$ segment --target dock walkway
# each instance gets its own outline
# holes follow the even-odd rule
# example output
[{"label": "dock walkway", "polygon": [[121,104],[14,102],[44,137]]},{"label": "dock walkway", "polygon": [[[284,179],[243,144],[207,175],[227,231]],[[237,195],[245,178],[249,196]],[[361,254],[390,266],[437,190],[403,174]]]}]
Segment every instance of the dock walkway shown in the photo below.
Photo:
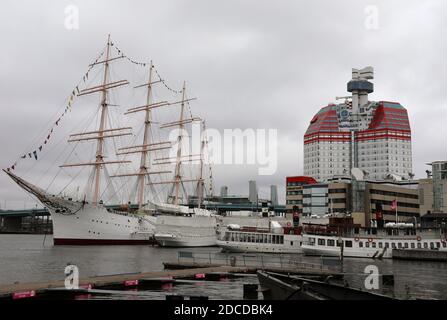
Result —
[{"label": "dock walkway", "polygon": [[[179,278],[184,278],[193,277],[198,274],[203,275],[207,274],[226,273],[253,273],[257,271],[252,268],[242,267],[220,266],[214,266],[216,267],[200,268],[194,268],[179,270],[170,270],[151,272],[112,275],[91,277],[82,279],[79,280],[79,287],[90,287],[94,288],[120,285],[127,286],[126,284],[133,285],[137,284],[136,280],[141,281],[146,279]],[[49,289],[60,288],[65,288],[64,280],[57,281],[53,281],[29,283],[0,284],[0,298],[18,296],[37,295],[44,292]]]}]

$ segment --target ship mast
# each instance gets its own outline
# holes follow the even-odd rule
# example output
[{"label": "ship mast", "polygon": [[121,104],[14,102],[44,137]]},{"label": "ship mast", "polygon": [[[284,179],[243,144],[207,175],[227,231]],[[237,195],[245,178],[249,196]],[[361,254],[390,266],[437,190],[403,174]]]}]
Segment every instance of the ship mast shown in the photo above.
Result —
[{"label": "ship mast", "polygon": [[153,70],[154,66],[151,60],[149,71],[149,82],[135,87],[133,88],[147,87],[146,105],[131,108],[124,114],[129,114],[139,112],[145,112],[144,130],[142,144],[138,145],[121,148],[117,155],[124,155],[137,153],[141,153],[140,162],[140,167],[138,173],[122,174],[112,176],[114,177],[137,176],[137,203],[140,210],[145,204],[145,178],[147,177],[149,181],[148,185],[152,185],[150,178],[151,173],[152,174],[170,173],[172,171],[154,171],[152,172],[148,171],[149,163],[149,151],[168,149],[171,147],[169,141],[163,142],[151,143],[151,137],[150,137],[152,118],[151,113],[152,109],[168,105],[168,102],[164,101],[152,103],[152,85],[161,82],[161,80],[153,81]]},{"label": "ship mast", "polygon": [[[203,137],[201,142],[200,159],[199,158],[200,166],[199,164],[200,169],[199,174],[199,178],[197,184],[197,196],[198,208],[201,208],[203,200],[204,189],[203,170],[203,162],[204,164],[203,157],[205,145],[205,138]],[[203,120],[202,124],[203,132],[205,128],[205,124]]]},{"label": "ship mast", "polygon": [[[141,154],[140,165],[140,169],[138,179],[138,186],[139,186],[137,202],[140,210],[144,202],[145,188],[145,177],[148,171],[147,169],[147,165],[148,151],[143,151]],[[146,108],[145,117],[144,128],[143,145],[147,145],[149,141],[149,136],[151,124],[151,110]],[[146,102],[148,106],[151,102],[152,90],[152,81],[153,65],[151,59],[150,66],[149,75],[149,79],[147,87],[147,95]]]},{"label": "ship mast", "polygon": [[108,35],[105,61],[94,62],[91,66],[104,64],[104,72],[102,85],[96,86],[81,90],[77,96],[81,96],[94,93],[101,92],[101,98],[100,107],[101,111],[99,127],[97,131],[84,132],[70,135],[68,142],[75,142],[91,140],[97,140],[97,145],[95,158],[94,162],[83,163],[65,164],[60,166],[61,168],[68,167],[89,166],[93,166],[94,186],[92,201],[94,205],[98,205],[101,193],[100,186],[101,170],[105,164],[129,163],[132,161],[104,161],[104,139],[127,135],[131,135],[131,127],[115,128],[107,128],[108,100],[107,102],[108,90],[125,85],[130,84],[126,79],[108,83],[109,65],[110,61],[123,58],[123,56],[112,58],[110,58],[110,48],[112,44],[110,40],[110,35]]},{"label": "ship mast", "polygon": [[[182,159],[185,157],[197,156],[195,155],[183,155],[182,152],[183,132],[185,128],[185,124],[191,123],[197,121],[203,121],[197,117],[185,117],[185,103],[186,103],[197,98],[186,98],[186,83],[184,82],[182,90],[182,96],[181,100],[174,102],[163,101],[129,109],[126,114],[140,111],[168,106],[180,105],[180,115],[179,120],[172,122],[165,123],[160,125],[160,129],[178,127],[179,133],[177,139],[177,148],[176,157],[170,157],[155,158],[153,164],[154,165],[158,165],[171,164],[175,158],[175,165],[174,178],[170,181],[149,182],[148,185],[169,184],[173,185],[168,196],[168,203],[172,203],[175,205],[180,205],[180,188],[182,188],[185,195],[187,194],[183,182],[196,182],[200,179],[183,179],[182,174],[181,165],[183,161],[197,161],[197,159]],[[147,145],[161,145],[160,149],[165,148],[166,143],[170,144],[166,147],[171,149],[170,142],[161,142]],[[153,173],[167,173],[171,171],[159,171]],[[129,149],[130,148],[122,148],[124,149]]]},{"label": "ship mast", "polygon": [[175,172],[175,179],[174,185],[175,191],[174,204],[177,205],[179,204],[179,194],[180,184],[182,183],[181,176],[181,165],[182,149],[182,145],[184,125],[184,119],[183,119],[185,103],[185,90],[186,84],[184,81],[182,91],[182,98],[179,123],[179,134],[177,140],[178,145]]},{"label": "ship mast", "polygon": [[103,162],[104,157],[103,153],[104,145],[104,129],[106,124],[107,110],[107,91],[105,87],[107,82],[109,66],[110,42],[110,35],[108,35],[104,73],[102,86],[103,86],[101,102],[101,114],[99,131],[98,136],[96,156],[96,163],[94,168],[95,174],[95,184],[93,198],[93,203],[96,204],[98,203],[99,194],[100,190],[100,176],[101,162]]}]

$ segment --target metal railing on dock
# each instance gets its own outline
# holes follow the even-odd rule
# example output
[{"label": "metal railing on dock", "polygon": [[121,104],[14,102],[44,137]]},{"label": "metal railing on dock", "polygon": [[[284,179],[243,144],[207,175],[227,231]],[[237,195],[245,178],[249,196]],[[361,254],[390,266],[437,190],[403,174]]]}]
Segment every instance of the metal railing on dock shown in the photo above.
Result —
[{"label": "metal railing on dock", "polygon": [[237,253],[213,252],[203,252],[179,251],[178,254],[177,261],[178,265],[206,266],[205,265],[213,266],[217,265],[222,266],[245,267],[250,268],[267,268],[293,270],[305,270],[323,272],[338,272],[340,269],[340,262],[336,259],[320,258],[319,263],[312,263],[300,261],[300,257],[295,255],[281,254],[259,254]]}]

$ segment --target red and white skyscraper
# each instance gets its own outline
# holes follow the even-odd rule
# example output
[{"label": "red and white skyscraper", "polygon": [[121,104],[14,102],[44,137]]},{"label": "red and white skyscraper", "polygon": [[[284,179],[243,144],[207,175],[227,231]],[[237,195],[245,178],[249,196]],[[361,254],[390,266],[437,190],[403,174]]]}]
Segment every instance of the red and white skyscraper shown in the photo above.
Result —
[{"label": "red and white skyscraper", "polygon": [[367,80],[373,79],[373,70],[371,66],[360,70],[352,69],[352,80],[348,82],[347,89],[353,96],[345,97],[345,102],[338,104],[330,104],[320,109],[312,119],[304,136],[304,175],[313,177],[320,182],[337,175],[349,175],[352,168],[356,167],[365,171],[370,179],[383,179],[392,175],[397,178],[408,179],[412,176],[411,130],[407,111],[399,102],[377,101],[369,101],[368,94],[373,92],[373,84]]}]

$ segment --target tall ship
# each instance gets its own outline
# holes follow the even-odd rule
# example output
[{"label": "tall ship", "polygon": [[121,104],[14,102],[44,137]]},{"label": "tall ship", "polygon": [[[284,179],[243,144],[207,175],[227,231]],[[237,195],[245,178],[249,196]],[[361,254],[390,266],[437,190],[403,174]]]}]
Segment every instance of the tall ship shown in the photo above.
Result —
[{"label": "tall ship", "polygon": [[[179,214],[185,209],[179,206],[180,192],[186,182],[194,182],[201,193],[204,179],[200,176],[194,179],[187,180],[182,178],[180,162],[185,156],[182,152],[182,133],[178,134],[177,141],[169,138],[169,134],[160,134],[158,129],[178,127],[180,133],[186,124],[194,122],[203,122],[200,118],[185,117],[191,99],[186,98],[185,84],[181,90],[173,90],[160,75],[152,62],[148,63],[137,62],[126,55],[112,42],[109,36],[104,50],[95,61],[91,64],[81,83],[72,92],[68,104],[63,113],[54,123],[44,143],[34,151],[26,154],[4,171],[11,179],[48,209],[53,222],[53,237],[55,245],[88,245],[143,244],[155,242],[157,214],[161,215],[165,212],[159,209],[170,207],[172,213]],[[58,167],[58,171],[48,187],[40,187],[16,174],[18,163],[24,160],[36,160],[41,157],[42,149],[49,149],[50,139],[55,129],[60,130],[62,117],[71,111],[74,98],[100,94],[100,100],[81,134],[69,132],[68,143],[72,144],[65,159],[77,158],[75,162],[64,163]],[[149,68],[149,75],[142,84],[135,85],[131,93],[121,95],[120,90],[131,83],[125,79],[115,79],[125,72],[118,68],[113,70],[111,65],[123,61],[140,70]],[[163,88],[167,93],[181,96],[172,102],[167,100],[154,101],[154,88],[158,85]],[[164,107],[181,107],[180,118],[172,123],[172,112],[154,118],[154,111]],[[127,108],[123,115],[120,102],[134,99],[136,104],[143,96],[144,104]],[[176,142],[177,146],[175,161],[161,153],[173,149]],[[171,186],[167,202],[163,195],[167,193],[165,189],[158,187],[167,184]],[[98,79],[102,81],[84,89],[79,88]],[[175,164],[174,179],[166,179],[173,171],[169,169]],[[133,133],[134,123],[139,125],[139,133]],[[121,121],[128,122],[127,126],[113,126]],[[63,179],[59,176],[61,171],[67,175],[69,179]],[[138,73],[134,79],[141,80],[144,76]],[[62,180],[59,184],[51,189],[53,182]],[[157,98],[162,97],[161,92],[157,91]],[[85,103],[91,107],[92,99]],[[76,113],[76,120],[83,122],[80,118]],[[73,169],[79,169],[78,173],[72,173]],[[57,156],[55,161],[60,160],[61,156]],[[128,168],[135,164],[137,168]]]}]

